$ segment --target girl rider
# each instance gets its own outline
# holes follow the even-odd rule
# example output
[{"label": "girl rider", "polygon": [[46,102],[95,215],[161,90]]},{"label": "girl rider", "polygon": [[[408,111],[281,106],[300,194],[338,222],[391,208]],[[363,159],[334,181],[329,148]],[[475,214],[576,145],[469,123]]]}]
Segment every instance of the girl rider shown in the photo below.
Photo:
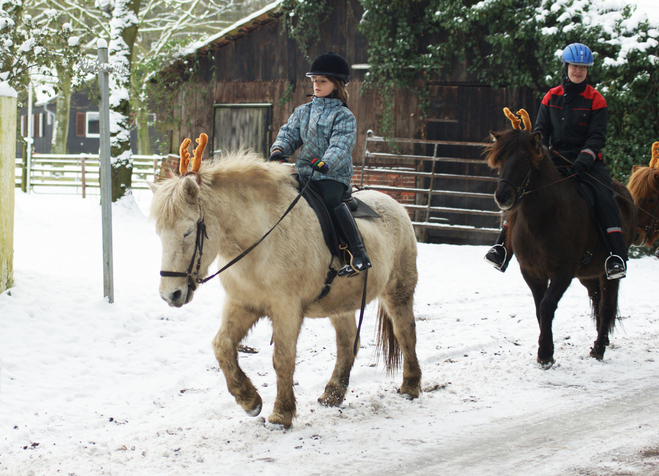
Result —
[{"label": "girl rider", "polygon": [[[331,214],[333,222],[343,232],[353,259],[339,271],[338,276],[353,275],[371,267],[362,239],[352,215],[347,205],[342,199],[351,189],[351,178],[353,174],[353,167],[351,154],[356,141],[356,119],[347,106],[348,95],[345,88],[350,78],[350,69],[345,59],[331,51],[316,58],[306,76],[312,78],[314,93],[312,101],[296,108],[285,125],[281,127],[276,140],[272,146],[270,160],[284,162],[286,156],[290,156],[301,147],[295,168],[303,182],[312,179],[310,184],[322,198]],[[317,173],[311,175],[314,168]]]},{"label": "girl rider", "polygon": [[[588,67],[593,65],[593,55],[588,47],[578,42],[566,47],[561,57],[564,78],[560,85],[550,90],[542,100],[534,128],[542,134],[542,142],[549,150],[552,161],[559,170],[569,171],[567,175],[574,176],[585,187],[594,192],[594,210],[597,223],[604,235],[610,253],[605,262],[605,270],[608,279],[620,279],[626,276],[627,246],[624,240],[619,210],[613,196],[612,181],[602,158],[601,149],[605,146],[607,122],[607,105],[602,95],[586,82]],[[504,273],[512,255],[505,247],[505,240],[508,224],[504,222],[502,231],[494,246],[486,253],[485,260]]]}]

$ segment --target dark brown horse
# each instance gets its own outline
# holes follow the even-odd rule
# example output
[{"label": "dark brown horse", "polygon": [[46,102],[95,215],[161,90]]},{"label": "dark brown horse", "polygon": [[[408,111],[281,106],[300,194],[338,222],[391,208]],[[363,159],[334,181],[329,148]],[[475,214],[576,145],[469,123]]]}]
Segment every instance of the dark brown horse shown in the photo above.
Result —
[{"label": "dark brown horse", "polygon": [[[547,369],[554,363],[552,323],[558,303],[575,276],[588,289],[598,334],[590,355],[598,360],[602,359],[615,323],[618,296],[619,280],[606,280],[604,262],[609,253],[591,215],[588,205],[577,189],[576,181],[566,178],[554,167],[547,150],[542,146],[540,133],[513,129],[492,134],[495,140],[486,150],[489,166],[499,170],[500,178],[494,198],[500,208],[508,212],[509,229],[507,246],[511,247],[517,258],[523,276],[533,295],[540,332],[537,361]],[[629,191],[619,183],[614,181],[615,192],[619,195],[616,199],[621,212],[625,240],[630,245],[635,227],[636,213]]]},{"label": "dark brown horse", "polygon": [[652,160],[649,167],[635,165],[631,176],[627,186],[631,194],[638,209],[638,218],[636,236],[634,244],[639,245],[644,245],[650,247],[659,239],[659,142],[654,142],[652,149]]}]

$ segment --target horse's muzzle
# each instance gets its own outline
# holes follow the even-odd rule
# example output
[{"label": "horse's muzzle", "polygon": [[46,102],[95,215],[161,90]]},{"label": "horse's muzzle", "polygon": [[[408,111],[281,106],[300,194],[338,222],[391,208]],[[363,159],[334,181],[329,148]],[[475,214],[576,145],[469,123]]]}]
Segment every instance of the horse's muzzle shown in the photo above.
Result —
[{"label": "horse's muzzle", "polygon": [[510,209],[514,204],[516,200],[516,195],[515,191],[511,187],[506,184],[500,184],[494,194],[494,198],[495,202],[500,209],[505,211]]},{"label": "horse's muzzle", "polygon": [[194,295],[194,291],[186,285],[170,290],[165,291],[161,289],[160,294],[161,298],[165,301],[172,307],[181,307],[191,301]]}]

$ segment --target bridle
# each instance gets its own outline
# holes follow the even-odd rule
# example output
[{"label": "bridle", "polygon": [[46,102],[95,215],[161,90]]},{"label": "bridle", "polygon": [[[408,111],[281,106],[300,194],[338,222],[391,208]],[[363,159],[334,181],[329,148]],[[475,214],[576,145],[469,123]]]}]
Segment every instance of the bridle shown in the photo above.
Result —
[{"label": "bridle", "polygon": [[[190,263],[186,272],[165,271],[161,270],[159,275],[162,277],[180,277],[187,278],[188,287],[192,289],[192,291],[196,290],[197,284],[201,284],[205,282],[205,280],[199,278],[198,276],[201,265],[201,261],[203,253],[204,240],[208,237],[201,208],[201,204],[199,207],[200,217],[196,224],[196,229],[195,248]],[[197,258],[195,267],[195,257]]]},{"label": "bridle", "polygon": [[514,189],[516,194],[515,199],[513,202],[513,205],[523,198],[526,194],[531,193],[527,189],[529,185],[531,173],[533,169],[533,165],[530,165],[529,170],[526,175],[522,180],[519,186],[507,179],[499,179],[497,184],[506,184],[510,186]]},{"label": "bridle", "polygon": [[303,195],[310,183],[315,170],[312,169],[311,175],[287,209],[275,224],[256,242],[228,263],[214,274],[203,279],[198,276],[202,260],[204,240],[208,237],[201,206],[199,203],[199,212],[200,216],[197,222],[196,229],[195,248],[190,263],[186,272],[169,271],[161,270],[160,277],[180,277],[187,278],[188,287],[194,291],[198,284],[203,284],[215,277],[242,259],[264,240],[280,223],[294,207]]}]

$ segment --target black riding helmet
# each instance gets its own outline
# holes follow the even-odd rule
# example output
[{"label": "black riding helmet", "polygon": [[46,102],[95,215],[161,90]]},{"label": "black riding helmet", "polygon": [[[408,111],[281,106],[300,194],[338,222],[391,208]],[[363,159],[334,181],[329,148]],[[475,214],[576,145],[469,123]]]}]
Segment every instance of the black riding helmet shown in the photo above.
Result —
[{"label": "black riding helmet", "polygon": [[310,71],[306,73],[306,77],[317,76],[336,77],[342,80],[346,85],[349,83],[350,75],[350,67],[344,58],[332,52],[328,52],[317,57],[312,63]]}]

